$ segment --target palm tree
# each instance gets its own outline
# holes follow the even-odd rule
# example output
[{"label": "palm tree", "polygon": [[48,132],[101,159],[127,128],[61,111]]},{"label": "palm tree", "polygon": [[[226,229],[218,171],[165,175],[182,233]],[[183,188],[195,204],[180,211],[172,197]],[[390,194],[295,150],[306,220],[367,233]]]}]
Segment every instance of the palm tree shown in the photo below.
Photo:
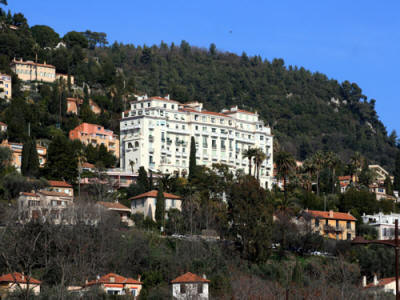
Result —
[{"label": "palm tree", "polygon": [[313,156],[311,159],[312,164],[315,169],[316,178],[317,182],[317,194],[319,197],[320,193],[320,174],[325,165],[325,156],[323,152],[321,151],[317,151]]},{"label": "palm tree", "polygon": [[364,159],[361,154],[362,153],[357,152],[356,151],[350,159],[350,163],[349,166],[351,174],[351,178],[352,180],[354,174],[355,176],[355,182],[359,181],[358,180],[358,174],[360,171],[363,164]]},{"label": "palm tree", "polygon": [[305,160],[302,167],[302,172],[306,173],[306,174],[303,181],[305,182],[306,187],[307,191],[311,191],[312,189],[312,178],[316,171],[315,166],[310,158],[309,158]]},{"label": "palm tree", "polygon": [[249,161],[249,175],[251,175],[252,165],[252,160],[256,153],[256,149],[252,148],[250,148],[248,149],[243,151],[242,156],[243,158],[247,158]]},{"label": "palm tree", "polygon": [[296,164],[295,160],[291,154],[287,152],[281,151],[276,154],[275,159],[276,166],[277,170],[277,175],[278,177],[283,179],[284,195],[284,201],[287,202],[287,181],[288,177],[295,168]]},{"label": "palm tree", "polygon": [[259,148],[256,148],[255,151],[254,160],[256,168],[256,172],[257,180],[259,180],[261,164],[265,161],[267,157],[265,153]]},{"label": "palm tree", "polygon": [[331,192],[332,194],[334,193],[336,177],[335,171],[336,173],[336,167],[339,165],[340,161],[340,160],[336,154],[332,152],[328,152],[327,154],[326,152],[326,161],[325,161],[327,166],[331,171],[332,179],[331,177],[332,183],[332,188]]}]

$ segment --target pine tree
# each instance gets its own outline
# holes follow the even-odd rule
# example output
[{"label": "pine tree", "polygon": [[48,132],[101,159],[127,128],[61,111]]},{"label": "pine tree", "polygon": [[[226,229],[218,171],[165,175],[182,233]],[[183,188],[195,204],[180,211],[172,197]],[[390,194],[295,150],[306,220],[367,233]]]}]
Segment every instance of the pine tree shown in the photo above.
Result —
[{"label": "pine tree", "polygon": [[156,202],[155,218],[158,225],[161,229],[161,226],[164,227],[165,213],[165,199],[164,197],[162,184],[160,184],[159,187],[157,195]]},{"label": "pine tree", "polygon": [[195,139],[192,135],[191,140],[190,150],[189,165],[189,180],[191,180],[195,177],[196,173],[196,150]]},{"label": "pine tree", "polygon": [[394,187],[393,185],[394,190],[399,191],[400,191],[400,149],[397,154],[395,163],[394,178]]}]

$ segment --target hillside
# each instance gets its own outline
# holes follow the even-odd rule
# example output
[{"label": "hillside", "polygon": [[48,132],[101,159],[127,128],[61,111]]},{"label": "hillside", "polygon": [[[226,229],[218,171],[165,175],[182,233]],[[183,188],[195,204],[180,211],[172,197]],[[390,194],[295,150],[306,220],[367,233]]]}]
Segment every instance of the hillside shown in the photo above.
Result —
[{"label": "hillside", "polygon": [[[301,67],[285,66],[283,59],[263,60],[260,56],[248,57],[244,52],[241,56],[231,53],[218,51],[213,43],[208,50],[192,46],[183,40],[180,45],[162,43],[153,47],[129,45],[115,43],[107,47],[106,34],[87,31],[83,33],[71,32],[62,37],[68,47],[54,49],[61,37],[48,26],[29,26],[22,14],[7,14],[3,11],[0,17],[2,23],[17,26],[17,31],[3,25],[0,31],[0,71],[9,72],[9,62],[14,56],[34,60],[37,53],[38,61],[45,61],[56,66],[57,71],[74,75],[76,83],[81,86],[85,82],[90,86],[93,98],[105,112],[99,116],[79,116],[100,123],[118,132],[118,120],[125,105],[124,100],[129,100],[133,94],[163,95],[170,94],[172,98],[182,102],[197,100],[204,102],[207,109],[218,110],[231,105],[238,105],[243,108],[258,111],[264,120],[270,124],[281,147],[295,154],[298,159],[303,159],[319,149],[334,151],[346,162],[354,151],[360,152],[372,162],[379,163],[391,171],[397,150],[395,132],[389,136],[375,110],[375,100],[363,95],[361,88],[355,83],[345,81],[341,83],[320,73],[313,73]],[[45,97],[50,115],[45,118],[46,127],[54,125],[57,119],[52,99],[57,95],[40,91],[37,95],[24,95],[42,106]],[[29,119],[35,119],[36,123],[44,122],[30,112],[18,117],[33,123],[33,132],[39,139],[52,137],[42,127]],[[63,113],[62,128],[65,132],[78,121]],[[21,97],[18,82],[14,77],[15,85],[14,96]],[[62,98],[76,93],[70,89]],[[12,122],[11,117],[3,115],[4,121]],[[18,133],[10,138],[18,139]]]}]

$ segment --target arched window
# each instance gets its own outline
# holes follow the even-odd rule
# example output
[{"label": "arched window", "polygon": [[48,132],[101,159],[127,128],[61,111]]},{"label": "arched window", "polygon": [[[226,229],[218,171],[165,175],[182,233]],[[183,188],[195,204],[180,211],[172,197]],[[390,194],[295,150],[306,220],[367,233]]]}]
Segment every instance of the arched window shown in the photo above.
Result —
[{"label": "arched window", "polygon": [[128,143],[128,149],[133,148],[132,143]]},{"label": "arched window", "polygon": [[138,148],[139,146],[139,142],[137,140],[135,143],[135,148]]}]

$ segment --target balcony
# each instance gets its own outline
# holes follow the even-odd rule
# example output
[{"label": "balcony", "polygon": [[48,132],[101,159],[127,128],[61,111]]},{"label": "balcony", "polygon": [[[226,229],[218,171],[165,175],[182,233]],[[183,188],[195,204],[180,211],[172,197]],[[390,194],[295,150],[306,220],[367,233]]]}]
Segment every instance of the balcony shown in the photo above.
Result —
[{"label": "balcony", "polygon": [[326,232],[343,232],[343,228],[339,226],[333,226],[325,224],[324,223],[323,230]]}]

